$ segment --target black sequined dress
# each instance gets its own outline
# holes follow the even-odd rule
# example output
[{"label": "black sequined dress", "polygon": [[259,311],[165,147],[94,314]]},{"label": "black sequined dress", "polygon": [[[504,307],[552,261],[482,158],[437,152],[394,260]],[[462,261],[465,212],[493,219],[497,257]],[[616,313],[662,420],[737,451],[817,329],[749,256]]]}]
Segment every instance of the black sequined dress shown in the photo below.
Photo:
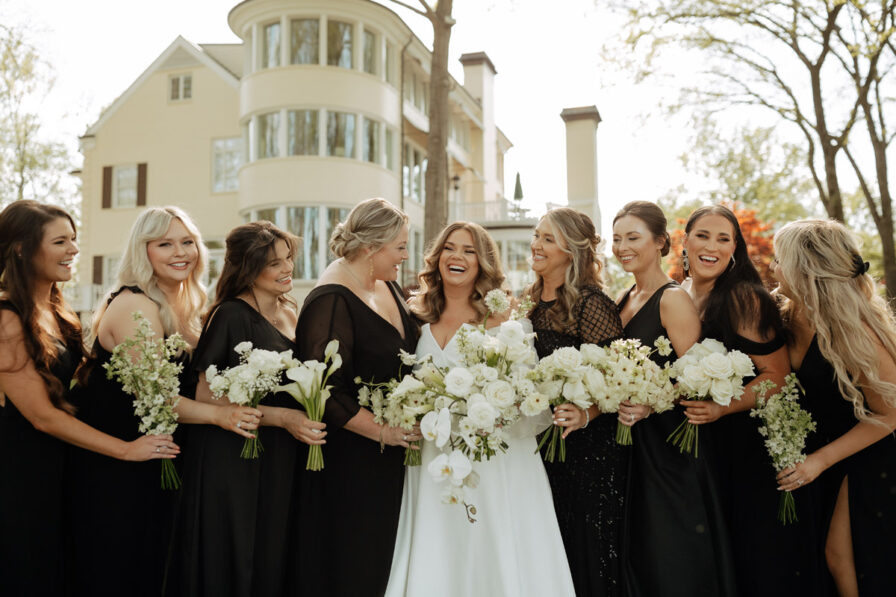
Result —
[{"label": "black sequined dress", "polygon": [[[577,595],[581,597],[596,596],[616,596],[621,594],[619,561],[621,533],[629,449],[615,442],[616,416],[603,414],[592,421],[586,429],[573,432],[567,439],[566,462],[545,463],[552,490],[555,508]],[[529,317],[537,334],[536,349],[540,358],[548,355],[558,348],[570,346],[577,347],[584,343],[605,345],[622,336],[622,327],[616,305],[597,286],[582,287],[580,301],[573,307],[574,323],[559,331],[552,328],[550,309],[556,302],[540,301]]]}]

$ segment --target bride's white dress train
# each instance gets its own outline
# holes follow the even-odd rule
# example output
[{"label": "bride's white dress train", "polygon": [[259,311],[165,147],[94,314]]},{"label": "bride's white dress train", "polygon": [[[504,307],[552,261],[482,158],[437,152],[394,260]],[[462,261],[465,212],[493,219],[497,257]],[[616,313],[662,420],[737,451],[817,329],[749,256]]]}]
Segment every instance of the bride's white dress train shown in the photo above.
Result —
[{"label": "bride's white dress train", "polygon": [[[524,417],[508,432],[508,451],[485,462],[473,462],[473,468],[480,476],[479,486],[466,492],[477,511],[475,524],[468,521],[463,506],[441,503],[442,486],[434,481],[427,471],[428,465],[440,452],[431,442],[423,442],[422,465],[407,468],[397,538],[386,597],[563,597],[575,594],[554,509],[551,492],[541,457],[536,451],[537,422]],[[426,324],[422,329],[416,352],[419,357],[430,353],[438,366],[451,366],[461,363],[453,337],[442,350]]]}]

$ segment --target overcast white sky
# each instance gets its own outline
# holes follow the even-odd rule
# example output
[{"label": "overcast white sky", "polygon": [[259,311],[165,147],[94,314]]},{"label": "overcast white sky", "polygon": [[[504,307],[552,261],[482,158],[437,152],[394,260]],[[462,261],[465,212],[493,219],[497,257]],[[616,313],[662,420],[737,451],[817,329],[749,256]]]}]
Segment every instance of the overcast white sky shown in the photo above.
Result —
[{"label": "overcast white sky", "polygon": [[[566,202],[565,145],[564,126],[558,114],[565,108],[596,104],[603,120],[598,129],[598,172],[604,236],[608,235],[613,214],[626,202],[637,199],[654,200],[682,182],[682,169],[677,157],[683,151],[686,132],[678,124],[658,116],[642,118],[657,106],[658,89],[633,86],[619,74],[613,74],[601,54],[601,45],[616,32],[617,23],[593,0],[567,0],[549,3],[539,0],[455,0],[450,67],[453,75],[462,82],[462,68],[456,59],[465,52],[485,51],[496,65],[496,115],[499,125],[515,145],[506,158],[505,191],[512,196],[515,173],[520,171],[527,207],[541,213],[545,202]],[[48,129],[67,135],[73,142],[97,117],[100,111],[128,87],[179,34],[194,43],[235,43],[239,41],[227,25],[227,14],[237,0],[157,0],[151,3],[121,0],[0,0],[0,17],[4,22],[27,23],[34,33],[34,40],[57,71],[57,86],[43,111]],[[424,42],[430,43],[429,22],[386,0],[381,2],[399,13]]]}]

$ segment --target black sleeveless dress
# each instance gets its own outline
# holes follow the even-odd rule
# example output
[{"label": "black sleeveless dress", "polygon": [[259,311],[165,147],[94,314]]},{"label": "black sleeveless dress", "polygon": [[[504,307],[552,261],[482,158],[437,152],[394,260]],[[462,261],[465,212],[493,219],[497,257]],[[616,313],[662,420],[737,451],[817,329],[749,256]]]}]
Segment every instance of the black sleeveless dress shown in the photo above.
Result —
[{"label": "black sleeveless dress", "polygon": [[[784,526],[777,519],[780,494],[777,490],[776,473],[759,430],[760,420],[749,416],[748,410],[725,416],[703,428],[709,431],[707,457],[718,480],[733,553],[738,595],[800,594],[825,595],[825,584],[822,563],[805,537],[809,531],[806,521],[813,518],[817,503],[811,485],[793,492],[798,516],[804,519]],[[749,355],[769,355],[785,345],[785,338],[777,337],[767,342],[754,342],[735,333],[724,333],[715,322],[703,322],[704,337],[718,339],[729,350],[737,350]],[[745,386],[753,380],[748,378],[743,380]]]},{"label": "black sleeveless dress", "polygon": [[[288,524],[294,514],[293,486],[299,442],[281,427],[261,426],[259,435],[265,451],[256,459],[240,458],[244,437],[214,425],[191,425],[189,443],[184,459],[183,490],[175,533],[172,562],[165,594],[187,597],[202,596],[224,597],[275,596],[283,595],[288,567],[286,559],[290,532]],[[295,350],[295,345],[247,303],[239,299],[230,299],[223,302],[209,317],[191,361],[188,388],[194,389],[199,376],[213,363],[220,370],[240,364],[234,347],[244,341],[252,342],[253,347],[274,351]],[[285,392],[262,398],[261,405],[298,408],[296,401]]]},{"label": "black sleeveless dress", "polygon": [[[0,511],[0,594],[10,597],[54,597],[64,594],[63,483],[65,444],[54,437],[39,431],[22,415],[7,395],[4,406],[0,406]],[[82,356],[81,346],[62,347],[50,370],[67,389]],[[11,304],[0,300],[0,309],[18,312]],[[0,338],[0,349],[6,350],[5,339]]]},{"label": "black sleeveless dress", "polygon": [[[387,445],[383,451],[378,443],[345,429],[344,425],[359,412],[357,375],[365,381],[382,382],[398,377],[401,370],[400,349],[414,353],[420,331],[405,305],[398,284],[388,283],[400,311],[404,335],[345,287],[337,284],[322,285],[313,289],[304,302],[296,330],[300,358],[322,360],[327,342],[337,338],[343,363],[329,380],[333,387],[325,408],[324,421],[327,425],[326,443],[323,447],[324,470],[304,474],[298,527],[292,535],[313,538],[293,544],[291,565],[295,570],[293,594],[342,597],[381,596],[387,587],[398,526],[404,482],[404,448]],[[296,464],[303,473],[306,463],[304,455]]]},{"label": "black sleeveless dress", "polygon": [[[577,596],[621,596],[619,560],[626,479],[628,466],[629,448],[615,443],[617,418],[611,415],[602,415],[591,421],[587,428],[573,432],[567,439],[566,462],[544,462],[552,490],[556,513]],[[578,347],[584,343],[606,345],[622,336],[622,327],[616,304],[597,287],[582,287],[580,302],[574,308],[575,324],[564,331],[551,329],[548,311],[554,302],[540,302],[529,316],[537,335],[535,345],[540,359],[559,348],[569,346]]]},{"label": "black sleeveless dress", "polygon": [[[717,483],[706,457],[706,441],[712,430],[701,428],[699,458],[682,453],[666,440],[684,418],[684,410],[679,406],[669,411],[653,414],[631,427],[633,442],[626,497],[623,568],[625,590],[628,597],[699,596],[730,596],[736,594],[733,561]],[[661,322],[660,301],[665,290],[676,287],[677,283],[669,283],[658,289],[625,326],[625,338],[639,339],[644,346],[652,346],[658,337],[668,335]],[[655,352],[650,358],[661,365],[674,359],[673,355],[664,358]],[[620,302],[620,310],[629,299],[630,289]]]},{"label": "black sleeveless dress", "polygon": [[[891,434],[823,472],[813,483],[795,493],[798,513],[802,518],[802,505],[798,492],[816,485],[820,493],[820,506],[815,512],[815,532],[806,536],[806,542],[816,541],[816,552],[823,556],[824,543],[839,490],[844,477],[848,475],[849,514],[855,565],[860,595],[874,597],[890,596],[894,594],[893,567],[896,562],[896,437]],[[796,375],[806,391],[804,406],[816,422],[817,432],[807,439],[807,454],[835,440],[851,429],[856,423],[852,403],[843,397],[838,387],[833,367],[821,354],[817,341],[814,337]]]}]

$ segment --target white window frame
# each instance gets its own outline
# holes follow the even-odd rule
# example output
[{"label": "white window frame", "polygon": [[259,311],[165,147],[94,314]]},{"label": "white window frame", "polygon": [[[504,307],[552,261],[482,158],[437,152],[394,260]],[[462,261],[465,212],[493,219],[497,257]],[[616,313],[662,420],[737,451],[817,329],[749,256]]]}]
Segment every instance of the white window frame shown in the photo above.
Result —
[{"label": "white window frame", "polygon": [[[243,156],[244,152],[242,136],[235,137],[221,138],[212,140],[212,163],[211,165],[212,177],[211,185],[213,193],[225,193],[237,191],[239,187],[238,180],[238,174],[239,170],[243,164]],[[236,153],[235,165],[231,171],[219,172],[218,166],[219,162],[218,157]],[[219,185],[219,176],[224,179],[223,184]],[[225,163],[231,163],[227,159]]]},{"label": "white window frame", "polygon": [[[128,209],[137,207],[138,197],[138,179],[139,171],[137,163],[114,166],[112,172],[111,207],[113,208]],[[132,172],[133,187],[129,184],[123,188],[120,179],[125,171]],[[120,197],[123,190],[133,190],[133,199],[123,203]]]},{"label": "white window frame", "polygon": [[[182,73],[168,76],[168,84],[166,92],[169,102],[178,103],[188,101],[192,99],[192,73]],[[172,97],[173,85],[175,82],[177,86],[176,97]],[[189,85],[185,84],[189,81]]]}]

